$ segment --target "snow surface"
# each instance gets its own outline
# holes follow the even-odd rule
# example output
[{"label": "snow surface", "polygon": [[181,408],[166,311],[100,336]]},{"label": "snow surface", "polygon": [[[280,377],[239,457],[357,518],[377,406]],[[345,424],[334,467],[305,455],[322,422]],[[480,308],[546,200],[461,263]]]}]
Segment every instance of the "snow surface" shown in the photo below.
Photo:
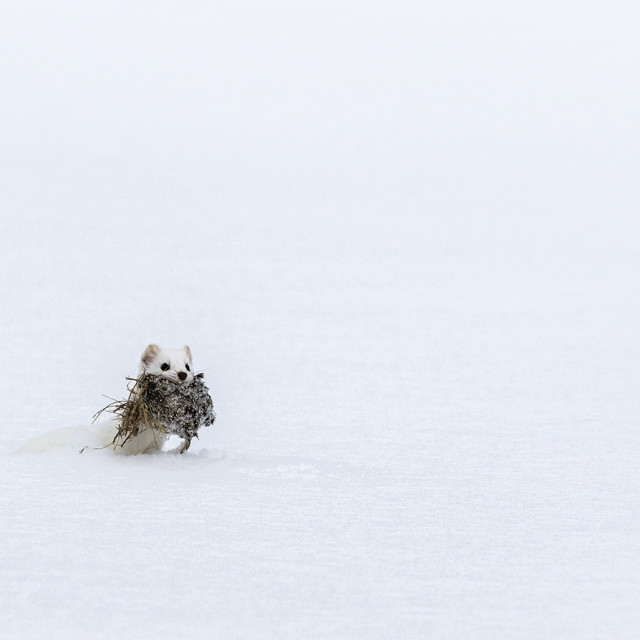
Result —
[{"label": "snow surface", "polygon": [[[161,2],[7,3],[0,28],[1,247],[0,332],[4,373],[0,409],[0,629],[6,638],[637,638],[640,633],[639,315],[639,10],[631,3],[508,3],[248,2],[236,3]],[[120,398],[148,342],[176,348],[188,342],[211,390],[219,420],[186,453],[123,458],[96,451],[14,455],[19,445],[52,429],[86,425],[109,397]]]}]

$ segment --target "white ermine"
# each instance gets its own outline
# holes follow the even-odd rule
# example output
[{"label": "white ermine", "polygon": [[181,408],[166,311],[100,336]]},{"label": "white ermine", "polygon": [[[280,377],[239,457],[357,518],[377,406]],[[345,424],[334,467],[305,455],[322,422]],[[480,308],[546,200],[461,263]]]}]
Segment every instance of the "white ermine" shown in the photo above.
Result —
[{"label": "white ermine", "polygon": [[[103,448],[113,450],[116,454],[131,455],[161,451],[169,436],[154,429],[144,429],[137,436],[129,438],[122,446],[113,444],[118,425],[116,419],[110,421],[88,427],[83,426],[62,428],[48,432],[25,443],[16,453],[37,453],[61,447],[78,450]],[[193,368],[191,351],[188,346],[173,350],[163,348],[151,343],[142,354],[139,373],[143,373],[166,377],[177,383],[184,383],[193,381]]]}]

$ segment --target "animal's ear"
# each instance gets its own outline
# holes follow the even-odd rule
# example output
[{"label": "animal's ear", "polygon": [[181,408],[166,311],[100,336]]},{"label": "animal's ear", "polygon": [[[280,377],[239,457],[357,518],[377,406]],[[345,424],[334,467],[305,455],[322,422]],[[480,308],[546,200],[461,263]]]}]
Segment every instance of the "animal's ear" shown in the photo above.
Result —
[{"label": "animal's ear", "polygon": [[187,355],[187,356],[191,362],[192,360],[192,354],[189,346],[187,345],[186,344],[183,348],[183,349]]},{"label": "animal's ear", "polygon": [[143,364],[147,365],[151,363],[161,350],[159,346],[155,344],[149,344],[145,350],[142,355],[141,360]]}]

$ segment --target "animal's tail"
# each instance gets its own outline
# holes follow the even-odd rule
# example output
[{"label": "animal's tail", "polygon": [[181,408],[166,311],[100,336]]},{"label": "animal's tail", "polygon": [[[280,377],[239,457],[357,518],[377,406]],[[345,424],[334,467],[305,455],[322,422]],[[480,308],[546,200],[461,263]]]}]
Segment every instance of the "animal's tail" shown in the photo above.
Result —
[{"label": "animal's tail", "polygon": [[21,454],[28,453],[42,453],[48,451],[60,449],[69,449],[80,452],[86,449],[97,449],[108,447],[112,442],[116,433],[116,428],[113,421],[87,426],[79,426],[62,428],[50,431],[36,437],[22,445],[15,453]]}]

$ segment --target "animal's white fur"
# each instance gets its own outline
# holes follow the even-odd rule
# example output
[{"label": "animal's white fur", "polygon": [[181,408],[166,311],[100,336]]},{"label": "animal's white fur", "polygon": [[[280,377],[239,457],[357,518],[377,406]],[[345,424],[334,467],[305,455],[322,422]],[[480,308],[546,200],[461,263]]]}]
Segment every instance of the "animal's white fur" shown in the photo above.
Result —
[{"label": "animal's white fur", "polygon": [[[166,377],[176,382],[188,382],[193,380],[193,368],[190,348],[186,345],[180,349],[164,349],[154,344],[150,344],[143,353],[141,359],[141,372],[144,373]],[[179,377],[181,373],[187,376],[182,381]],[[163,364],[167,365],[170,367],[165,370],[161,369]]]},{"label": "animal's white fur", "polygon": [[[101,448],[112,449],[115,453],[125,455],[136,455],[140,453],[152,453],[161,451],[169,436],[155,430],[145,429],[135,437],[131,438],[122,446],[111,446],[117,431],[117,421],[111,421],[88,427],[70,427],[53,430],[33,439],[18,449],[17,453],[37,453],[61,447],[79,450],[86,448],[92,449]],[[176,382],[188,382],[193,380],[193,368],[190,348],[186,345],[180,349],[163,349],[151,343],[143,352],[140,363],[140,372],[166,377]],[[162,369],[163,363],[169,367]]]}]

